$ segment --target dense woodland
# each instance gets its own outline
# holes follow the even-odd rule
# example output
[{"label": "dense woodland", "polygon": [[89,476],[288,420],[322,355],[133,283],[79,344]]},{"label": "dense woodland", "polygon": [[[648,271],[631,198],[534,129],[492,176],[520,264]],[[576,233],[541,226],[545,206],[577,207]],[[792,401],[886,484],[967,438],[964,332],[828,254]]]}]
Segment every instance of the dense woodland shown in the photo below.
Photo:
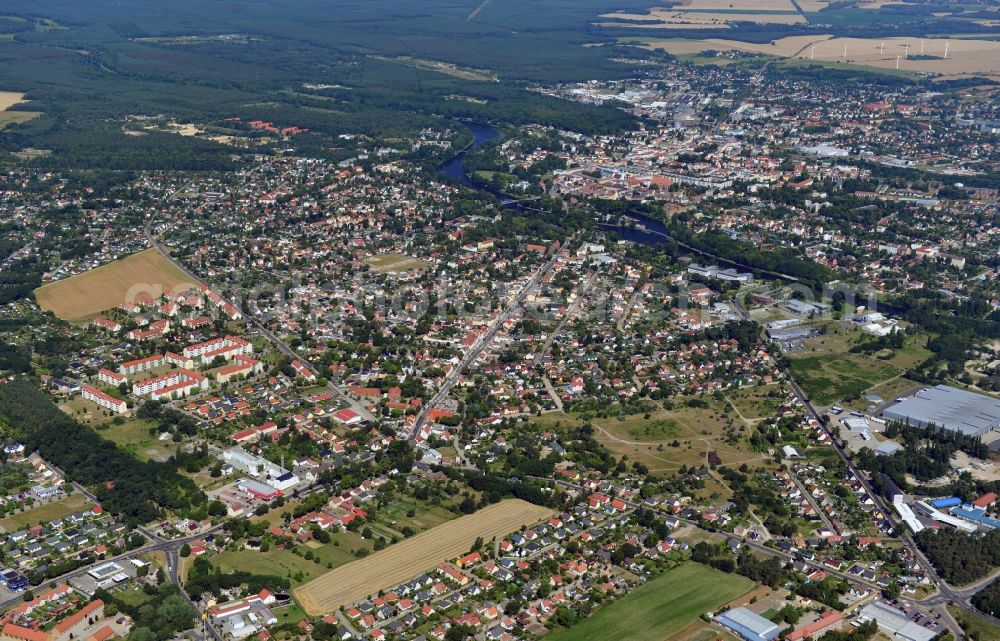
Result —
[{"label": "dense woodland", "polygon": [[981,611],[996,617],[1000,615],[1000,580],[997,580],[976,594],[972,599],[973,605]]},{"label": "dense woodland", "polygon": [[[289,3],[271,0],[246,5],[179,0],[172,2],[97,0],[82,7],[73,0],[53,0],[42,7],[26,0],[5,1],[4,11],[31,19],[16,29],[0,28],[11,39],[0,39],[0,55],[4,60],[4,89],[27,90],[30,101],[14,108],[42,112],[35,120],[7,128],[0,142],[0,154],[30,148],[52,151],[29,161],[44,167],[161,168],[180,170],[226,170],[243,150],[207,140],[145,130],[127,136],[125,124],[131,116],[157,116],[219,128],[232,127],[224,118],[261,119],[310,129],[313,133],[296,137],[296,145],[318,156],[338,157],[352,146],[336,136],[345,133],[391,138],[430,127],[441,130],[463,117],[502,123],[542,123],[585,132],[617,131],[632,126],[635,118],[611,106],[581,105],[532,92],[530,84],[629,76],[633,68],[615,60],[632,56],[633,50],[614,46],[591,48],[580,46],[592,40],[590,21],[608,7],[604,0],[557,0],[542,4],[519,1],[489,3],[470,21],[471,6],[462,0],[427,0],[416,5],[402,0],[339,3],[334,13],[324,0]],[[615,8],[647,8],[646,0],[623,0]],[[58,28],[35,28],[39,17],[54,21]]]},{"label": "dense woodland", "polygon": [[918,545],[945,580],[954,585],[961,585],[975,581],[989,574],[993,568],[1000,565],[1000,531],[992,530],[984,535],[969,536],[962,532],[950,529],[942,530],[932,530],[928,529],[920,532],[914,537]]},{"label": "dense woodland", "polygon": [[288,591],[290,584],[289,580],[283,577],[246,571],[222,573],[208,561],[200,556],[194,559],[185,584],[185,589],[192,598],[197,599],[206,593],[211,593],[217,597],[222,595],[224,590],[246,586],[248,593],[254,593],[266,588],[276,592]]},{"label": "dense woodland", "polygon": [[191,480],[178,473],[175,462],[165,463],[139,460],[102,438],[93,431],[60,411],[56,405],[27,378],[0,384],[0,416],[6,421],[10,438],[24,442],[28,450],[34,450],[64,472],[69,478],[93,489],[104,508],[131,525],[149,522],[161,516],[168,510],[181,514],[200,515],[207,512],[207,498]]}]

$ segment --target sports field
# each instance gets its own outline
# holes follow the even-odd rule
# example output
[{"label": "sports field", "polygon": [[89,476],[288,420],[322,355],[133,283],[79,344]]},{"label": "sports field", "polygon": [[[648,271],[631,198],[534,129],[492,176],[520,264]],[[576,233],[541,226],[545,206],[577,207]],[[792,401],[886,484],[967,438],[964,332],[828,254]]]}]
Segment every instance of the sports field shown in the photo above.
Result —
[{"label": "sports field", "polygon": [[36,302],[44,309],[50,311],[63,320],[80,321],[117,306],[127,298],[144,293],[154,298],[169,290],[197,286],[185,274],[171,264],[152,248],[68,278],[35,289]]},{"label": "sports field", "polygon": [[432,568],[437,564],[467,552],[479,536],[487,540],[514,532],[524,525],[531,525],[552,514],[552,510],[515,499],[509,499],[489,506],[475,513],[440,525],[365,558],[337,568],[294,590],[294,596],[304,610],[312,617],[333,611],[344,605],[356,602]]},{"label": "sports field", "polygon": [[703,565],[690,562],[669,571],[605,607],[599,609],[594,615],[571,628],[554,631],[546,636],[547,641],[661,641],[697,619],[701,615],[747,593],[755,586],[750,580],[735,574],[727,574]]},{"label": "sports field", "polygon": [[377,271],[391,273],[403,272],[411,270],[420,271],[426,269],[429,265],[425,261],[400,254],[388,253],[366,259],[367,264]]}]

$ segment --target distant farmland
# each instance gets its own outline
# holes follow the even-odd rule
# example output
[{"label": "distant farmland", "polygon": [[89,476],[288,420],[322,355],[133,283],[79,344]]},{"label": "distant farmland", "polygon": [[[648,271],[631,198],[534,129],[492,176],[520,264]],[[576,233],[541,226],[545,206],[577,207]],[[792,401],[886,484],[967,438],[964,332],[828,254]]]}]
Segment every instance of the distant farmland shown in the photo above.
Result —
[{"label": "distant farmland", "polygon": [[59,318],[70,321],[81,321],[121,304],[130,292],[134,296],[140,293],[145,293],[155,298],[164,292],[184,285],[195,286],[185,274],[176,268],[152,248],[68,278],[35,289],[36,300],[40,307],[55,314]]},{"label": "distant farmland", "polygon": [[0,130],[11,124],[19,124],[33,119],[41,115],[41,112],[35,111],[10,111],[12,107],[24,101],[25,94],[17,92],[0,91]]},{"label": "distant farmland", "polygon": [[469,550],[478,537],[486,540],[507,535],[525,525],[531,525],[552,514],[552,510],[517,499],[509,499],[489,506],[475,513],[440,525],[365,558],[337,568],[294,590],[294,595],[303,609],[311,616],[327,613],[393,586],[432,568],[439,563],[456,557]]},{"label": "distant farmland", "polygon": [[[803,64],[814,62],[828,66],[839,64],[867,66],[893,71],[898,67],[900,72],[935,74],[945,78],[967,74],[978,74],[1000,78],[1000,41],[970,38],[919,38],[915,37],[863,38],[833,37],[827,34],[811,36],[790,36],[767,43],[754,43],[725,39],[711,39],[697,40],[644,38],[624,40],[652,50],[661,49],[675,55],[688,55],[708,51],[741,51],[785,58],[795,58]],[[947,45],[947,59],[944,51]]]}]

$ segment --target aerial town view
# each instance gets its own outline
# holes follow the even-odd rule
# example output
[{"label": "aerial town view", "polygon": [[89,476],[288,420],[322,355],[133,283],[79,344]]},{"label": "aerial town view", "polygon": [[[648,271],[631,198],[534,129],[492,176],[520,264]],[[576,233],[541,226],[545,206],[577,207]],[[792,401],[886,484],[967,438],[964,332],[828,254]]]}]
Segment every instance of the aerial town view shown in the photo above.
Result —
[{"label": "aerial town view", "polygon": [[0,21],[0,641],[1000,641],[1000,0],[128,0],[2,0]]}]

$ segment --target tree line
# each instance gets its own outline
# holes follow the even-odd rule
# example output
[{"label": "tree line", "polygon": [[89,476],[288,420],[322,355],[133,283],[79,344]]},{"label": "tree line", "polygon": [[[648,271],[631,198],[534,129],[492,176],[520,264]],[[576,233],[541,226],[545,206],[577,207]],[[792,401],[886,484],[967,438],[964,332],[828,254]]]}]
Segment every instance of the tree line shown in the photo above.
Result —
[{"label": "tree line", "polygon": [[139,460],[59,410],[53,402],[28,379],[22,378],[0,385],[0,415],[6,419],[9,426],[8,433],[12,439],[23,442],[29,451],[35,451],[64,472],[68,478],[92,488],[104,508],[132,527],[162,517],[168,510],[181,515],[190,514],[201,508],[207,509],[207,497],[191,480],[178,473],[175,464]]}]

